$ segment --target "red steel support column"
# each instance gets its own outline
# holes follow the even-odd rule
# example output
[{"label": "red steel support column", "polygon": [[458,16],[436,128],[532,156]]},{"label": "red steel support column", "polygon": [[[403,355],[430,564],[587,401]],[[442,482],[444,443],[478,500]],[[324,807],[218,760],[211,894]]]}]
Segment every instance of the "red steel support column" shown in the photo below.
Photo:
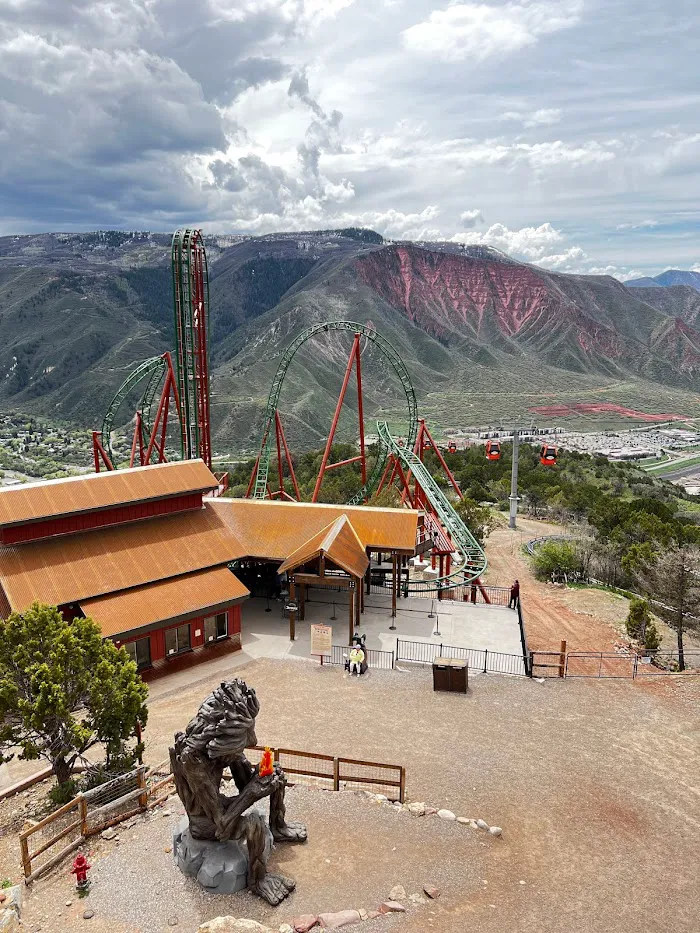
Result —
[{"label": "red steel support column", "polygon": [[[166,461],[165,452],[167,425],[169,411],[170,393],[168,393],[162,419],[161,438],[160,442],[157,446],[159,453],[159,458],[158,462],[162,463]],[[156,426],[154,426],[154,431],[156,430]]]},{"label": "red steel support column", "polygon": [[[279,417],[276,410],[275,416],[276,440],[276,444],[278,460],[279,490],[283,498],[285,490],[284,487],[283,468],[281,442],[279,427]],[[303,615],[299,617],[303,621]],[[303,586],[301,591],[303,594]]]},{"label": "red steel support column", "polygon": [[348,361],[341,390],[336,407],[330,432],[327,441],[321,465],[311,502],[316,502],[320,491],[338,422],[344,399],[351,374],[353,363],[355,359],[356,347],[359,343],[359,337],[356,335]]},{"label": "red steel support column", "polygon": [[278,411],[275,412],[276,428],[278,430],[282,443],[295,492],[297,501],[301,501],[301,497],[291,457],[280,417]]},{"label": "red steel support column", "polygon": [[100,462],[102,462],[108,471],[114,470],[114,467],[107,453],[102,445],[99,432],[93,430],[92,434],[93,440],[93,454],[94,458],[95,472],[100,472]]},{"label": "red steel support column", "polygon": [[[130,468],[134,467],[137,447],[140,437],[140,432],[141,414],[138,410],[136,413],[135,420],[136,421],[133,436],[130,455],[129,466]],[[142,442],[140,448],[140,453],[142,456]],[[142,461],[139,465],[143,465]]]},{"label": "red steel support column", "polygon": [[260,455],[258,453],[255,463],[249,482],[248,487],[246,491],[245,498],[249,498],[249,497],[254,485],[260,459]]},{"label": "red steel support column", "polygon": [[[355,336],[356,370],[358,401],[358,412],[361,462],[361,475],[363,487],[366,483],[366,459],[364,429],[363,402],[362,382],[361,378],[360,343],[361,334],[356,332]],[[364,501],[367,502],[366,495]]]},{"label": "red steel support column", "polygon": [[421,421],[421,431],[423,431],[429,440],[442,468],[445,472],[450,482],[460,499],[463,498],[462,493],[454,477],[437,445],[436,445],[432,436],[424,421]]},{"label": "red steel support column", "polygon": [[389,455],[386,466],[379,484],[377,488],[376,495],[379,495],[383,488],[388,474],[392,466],[393,462],[393,456]]}]

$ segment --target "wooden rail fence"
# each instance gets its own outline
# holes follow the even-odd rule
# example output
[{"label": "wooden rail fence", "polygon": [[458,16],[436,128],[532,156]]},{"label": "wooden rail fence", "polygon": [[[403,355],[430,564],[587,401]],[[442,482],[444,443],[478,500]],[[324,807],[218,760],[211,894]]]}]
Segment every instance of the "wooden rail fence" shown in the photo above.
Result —
[{"label": "wooden rail fence", "polygon": [[[148,770],[141,767],[81,794],[40,821],[23,830],[19,836],[25,884],[29,884],[57,865],[90,837],[112,826],[163,803],[173,791],[169,759]],[[388,799],[405,802],[405,768],[401,766],[276,747],[273,751],[275,761],[293,778],[290,783],[306,784],[335,791],[343,789],[369,789],[375,792],[383,792]],[[258,764],[264,745],[245,750],[252,764]]]}]

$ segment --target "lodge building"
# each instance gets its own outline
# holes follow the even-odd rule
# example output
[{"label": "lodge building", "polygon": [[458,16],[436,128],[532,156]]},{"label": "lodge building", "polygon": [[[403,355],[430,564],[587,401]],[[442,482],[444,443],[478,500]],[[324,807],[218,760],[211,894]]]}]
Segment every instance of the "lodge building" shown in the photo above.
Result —
[{"label": "lodge building", "polygon": [[[364,579],[368,579],[371,554],[388,556],[392,564],[396,592],[396,566],[415,553],[420,513],[410,510],[235,499],[211,497],[219,483],[201,459],[93,474],[0,489],[0,617],[25,610],[35,601],[58,606],[66,618],[89,615],[100,627],[104,636],[125,647],[142,671],[162,670],[174,659],[191,652],[203,660],[210,655],[209,648],[224,643],[231,651],[241,648],[242,605],[249,596],[278,596],[286,579],[290,597],[300,596],[299,617],[303,619],[304,596],[308,585],[348,585],[357,596],[350,600],[350,616],[360,617]],[[296,613],[290,613],[290,633],[293,638]]]}]

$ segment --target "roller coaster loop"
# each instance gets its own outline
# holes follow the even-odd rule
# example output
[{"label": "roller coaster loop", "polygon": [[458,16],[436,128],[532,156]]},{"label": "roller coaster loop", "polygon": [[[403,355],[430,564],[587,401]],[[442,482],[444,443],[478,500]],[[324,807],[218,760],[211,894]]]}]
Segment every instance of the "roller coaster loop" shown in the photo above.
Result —
[{"label": "roller coaster loop", "polygon": [[[409,374],[401,358],[390,343],[369,326],[349,321],[332,321],[316,325],[300,333],[283,353],[269,393],[265,414],[264,427],[258,458],[250,487],[253,498],[263,499],[268,496],[268,479],[275,422],[282,385],[293,358],[302,345],[319,333],[335,331],[346,331],[365,338],[377,349],[399,378],[405,394],[407,406],[408,435],[406,441],[408,448],[413,446],[417,431],[417,405],[415,393]],[[360,489],[351,499],[349,504],[359,504],[371,497],[381,477],[389,452],[381,443],[378,455],[371,473],[363,483]],[[340,406],[349,377],[354,352],[359,353],[354,344],[346,372],[346,376],[336,412],[336,417],[326,445],[325,460],[327,458],[334,433]],[[323,468],[318,478],[322,479]]]}]

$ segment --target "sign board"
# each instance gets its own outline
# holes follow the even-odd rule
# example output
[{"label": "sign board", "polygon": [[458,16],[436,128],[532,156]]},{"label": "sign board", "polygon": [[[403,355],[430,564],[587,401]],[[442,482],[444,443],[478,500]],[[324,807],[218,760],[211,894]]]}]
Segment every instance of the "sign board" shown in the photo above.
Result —
[{"label": "sign board", "polygon": [[297,612],[299,607],[297,602],[293,600],[290,600],[285,603],[284,609],[288,612]]},{"label": "sign board", "polygon": [[311,624],[310,628],[311,632],[311,650],[310,652],[312,656],[318,656],[331,655],[332,651],[332,627],[324,624]]}]

